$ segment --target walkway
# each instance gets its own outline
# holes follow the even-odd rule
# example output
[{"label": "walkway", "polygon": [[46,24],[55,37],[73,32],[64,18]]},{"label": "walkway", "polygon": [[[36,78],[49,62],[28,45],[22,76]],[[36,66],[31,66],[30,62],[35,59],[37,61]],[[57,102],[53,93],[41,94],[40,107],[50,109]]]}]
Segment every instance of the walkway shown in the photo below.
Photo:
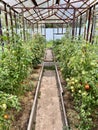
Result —
[{"label": "walkway", "polygon": [[[55,70],[44,69],[44,71],[41,84],[40,93],[38,101],[37,109],[36,120],[35,130],[63,130],[63,127],[61,114],[59,98],[58,93],[56,77]],[[48,63],[52,61],[53,61],[52,53],[51,50],[46,50],[46,54],[45,61],[48,61]]]}]

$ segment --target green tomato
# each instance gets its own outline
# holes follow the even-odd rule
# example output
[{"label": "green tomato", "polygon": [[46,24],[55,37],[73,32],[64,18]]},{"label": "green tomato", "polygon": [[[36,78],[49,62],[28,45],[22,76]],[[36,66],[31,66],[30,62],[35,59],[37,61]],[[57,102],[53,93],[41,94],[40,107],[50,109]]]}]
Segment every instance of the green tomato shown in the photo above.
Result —
[{"label": "green tomato", "polygon": [[69,78],[66,78],[66,81],[69,81]]},{"label": "green tomato", "polygon": [[2,104],[2,109],[5,110],[7,109],[7,105],[6,104]]},{"label": "green tomato", "polygon": [[91,61],[91,65],[94,66],[97,64],[93,62],[92,63]]},{"label": "green tomato", "polygon": [[83,70],[82,73],[84,75],[87,73]]},{"label": "green tomato", "polygon": [[75,89],[70,90],[73,92],[75,92]]},{"label": "green tomato", "polygon": [[74,86],[71,86],[71,89],[74,89]]},{"label": "green tomato", "polygon": [[81,90],[77,91],[81,94],[82,91]]},{"label": "green tomato", "polygon": [[88,96],[87,95],[87,92],[83,92],[82,95],[84,97]]},{"label": "green tomato", "polygon": [[75,80],[74,77],[70,80],[74,81]]},{"label": "green tomato", "polygon": [[78,83],[78,81],[79,80],[75,79],[75,83]]},{"label": "green tomato", "polygon": [[74,81],[70,83],[73,85],[76,83]]}]

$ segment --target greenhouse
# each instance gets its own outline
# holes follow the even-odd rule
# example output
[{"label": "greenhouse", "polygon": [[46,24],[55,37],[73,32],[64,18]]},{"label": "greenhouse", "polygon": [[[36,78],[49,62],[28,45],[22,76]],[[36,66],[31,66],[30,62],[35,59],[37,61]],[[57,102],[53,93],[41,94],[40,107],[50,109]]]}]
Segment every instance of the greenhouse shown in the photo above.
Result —
[{"label": "greenhouse", "polygon": [[0,130],[98,130],[98,0],[0,0],[0,68]]}]

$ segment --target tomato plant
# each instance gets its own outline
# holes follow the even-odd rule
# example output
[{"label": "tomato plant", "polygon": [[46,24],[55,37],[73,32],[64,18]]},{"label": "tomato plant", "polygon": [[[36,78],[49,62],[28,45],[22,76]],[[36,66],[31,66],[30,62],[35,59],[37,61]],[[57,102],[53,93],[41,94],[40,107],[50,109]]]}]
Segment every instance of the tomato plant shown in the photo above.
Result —
[{"label": "tomato plant", "polygon": [[[0,130],[6,130],[10,129],[11,122],[12,118],[9,114],[9,111],[13,108],[18,110],[20,109],[20,105],[18,100],[18,96],[20,96],[26,90],[22,84],[21,84],[26,77],[27,77],[29,68],[32,68],[38,65],[38,63],[41,63],[41,59],[44,53],[44,44],[45,40],[41,35],[37,34],[38,35],[34,35],[33,39],[30,41],[23,41],[20,37],[16,35],[15,40],[16,38],[16,42],[15,42],[12,40],[10,40],[14,38],[10,38],[9,41],[10,43],[8,44],[4,41],[5,37],[4,35],[2,38],[4,42],[5,42],[2,53],[0,55]],[[4,37],[4,40],[3,38]]]},{"label": "tomato plant", "polygon": [[96,109],[98,106],[98,87],[97,89],[98,83],[98,47],[96,44],[92,45],[84,40],[83,39],[77,40],[79,39],[74,39],[73,42],[71,38],[65,37],[61,39],[61,43],[56,47],[55,45],[54,52],[58,50],[59,53],[55,53],[58,61],[59,61],[59,65],[61,69],[62,74],[67,83],[67,86],[66,86],[71,93],[75,102],[75,110],[79,112],[80,122],[79,127],[78,125],[79,130],[90,130],[94,128],[93,124],[93,120],[92,116],[94,111],[96,111]]},{"label": "tomato plant", "polygon": [[34,34],[33,40],[29,41],[26,42],[20,39],[19,36],[16,36],[17,42],[15,43],[14,44],[12,40],[9,44],[5,44],[4,49],[4,51],[1,56],[0,63],[1,61],[0,68],[0,85],[1,83],[0,90],[3,91],[4,91],[8,93],[18,94],[23,91],[24,88],[22,88],[21,83],[24,79],[25,78],[27,77],[28,67],[33,67],[37,66],[37,64],[41,63],[41,59],[44,53],[44,44],[45,40],[41,35],[37,34],[35,36]]},{"label": "tomato plant", "polygon": [[8,130],[10,128],[11,122],[13,115],[9,114],[11,115],[8,114],[9,110],[13,108],[17,110],[18,112],[20,109],[20,104],[18,98],[18,97],[11,94],[7,94],[3,92],[0,91],[0,130],[2,129],[3,130]]},{"label": "tomato plant", "polygon": [[41,58],[43,57],[44,53],[45,42],[46,42],[44,37],[39,34],[35,34],[33,37],[33,41],[32,52],[32,63],[35,68],[38,64],[42,63],[41,62]]}]

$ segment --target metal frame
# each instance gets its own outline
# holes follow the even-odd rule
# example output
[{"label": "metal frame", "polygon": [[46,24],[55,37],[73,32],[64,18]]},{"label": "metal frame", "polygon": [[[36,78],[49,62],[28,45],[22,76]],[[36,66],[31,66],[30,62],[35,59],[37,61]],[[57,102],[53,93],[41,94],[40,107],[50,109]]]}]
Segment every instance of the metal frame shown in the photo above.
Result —
[{"label": "metal frame", "polygon": [[[81,34],[82,20],[82,14],[86,13],[84,12],[89,12],[86,17],[87,17],[88,21],[88,26],[85,30],[89,32],[90,28],[90,24],[92,24],[91,27],[91,32],[93,29],[93,22],[92,22],[94,18],[93,18],[91,18],[91,12],[95,5],[98,4],[98,2],[95,0],[89,3],[89,0],[79,0],[75,1],[69,0],[63,0],[63,4],[61,0],[55,0],[57,1],[51,0],[44,0],[40,2],[37,2],[37,0],[31,0],[32,4],[33,5],[27,6],[23,3],[28,2],[28,0],[17,0],[18,1],[17,4],[15,4],[11,5],[5,2],[7,0],[1,0],[0,3],[1,1],[4,5],[4,6],[3,10],[1,7],[1,12],[2,10],[6,12],[5,14],[5,18],[7,31],[8,31],[8,18],[7,14],[9,13],[10,16],[11,22],[11,26],[13,26],[12,14],[12,10],[14,12],[15,26],[17,28],[17,24],[16,19],[17,15],[22,14],[22,16],[23,30],[24,40],[26,39],[25,34],[25,30],[24,19],[28,21],[27,23],[30,23],[30,27],[31,27],[33,31],[33,24],[39,24],[42,20],[42,22],[47,23],[49,21],[53,21],[51,22],[52,24],[54,19],[54,24],[56,24],[55,21],[56,19],[59,23],[63,24],[61,23],[70,23],[71,26],[72,24],[72,34],[73,38],[74,36],[77,32],[77,26],[75,22],[78,18],[79,17],[80,17],[79,30],[79,37]],[[91,41],[92,37],[92,32],[89,34],[88,32],[85,36],[86,40],[87,40]],[[57,17],[57,19],[50,18],[53,16]],[[13,28],[12,27],[12,36],[14,32]],[[8,11],[6,8],[7,7],[9,7],[9,12]],[[93,10],[93,17],[94,17],[94,8]],[[26,13],[29,15],[25,16],[25,14]],[[7,36],[9,37],[9,35],[7,32]],[[82,4],[79,5],[79,3],[80,3]],[[78,6],[75,5],[77,5],[78,3]],[[51,5],[50,3],[51,1]],[[45,7],[44,5],[45,3]],[[32,9],[32,13],[31,11]],[[2,30],[1,28],[0,30]],[[17,33],[17,29],[16,30]],[[20,10],[22,11],[19,11]]]},{"label": "metal frame", "polygon": [[[0,35],[2,35],[2,30],[1,19],[0,20]],[[1,9],[0,11],[0,16],[1,14]]]},{"label": "metal frame", "polygon": [[[49,17],[49,13],[51,9],[52,11],[56,9],[57,9],[57,15],[63,8],[64,10],[64,12],[62,12],[63,16],[58,16],[63,18],[64,15],[70,11],[67,10],[71,9],[76,10],[76,12],[77,16],[76,17],[78,16],[81,15],[82,11],[83,13],[85,9],[86,12],[87,9],[91,7],[92,4],[96,3],[96,0],[92,0],[94,1],[92,2],[89,4],[88,5],[89,0],[82,0],[74,1],[68,0],[64,0],[64,3],[62,4],[60,4],[61,0],[56,0],[56,3],[52,2],[54,4],[50,5],[49,4],[49,0],[43,0],[43,2],[39,3],[37,3],[37,0],[30,0],[32,1],[32,5],[26,7],[24,4],[24,2],[28,1],[26,0],[17,0],[20,1],[16,4],[10,7],[13,8],[15,11],[15,9],[19,9],[24,10],[21,12],[25,11],[23,12],[29,12],[27,13],[31,15],[34,20],[35,23],[35,21],[38,22],[40,20],[44,19],[42,11],[46,9],[47,11],[48,9],[48,15]],[[81,6],[77,7],[79,6],[76,6],[74,5],[80,2],[82,2]],[[39,19],[38,21],[34,16],[35,13],[37,15],[37,19],[38,17]],[[30,13],[30,11],[32,8],[34,12],[32,13]],[[43,7],[43,4],[47,4],[47,6]],[[70,15],[74,16],[74,10],[73,13]],[[21,3],[21,7],[19,6]],[[82,6],[86,5],[85,6],[85,7]],[[28,18],[27,18],[28,20],[30,19]],[[4,0],[0,0],[2,1]],[[38,15],[40,14],[40,16]],[[39,11],[39,14],[38,13]]]}]

